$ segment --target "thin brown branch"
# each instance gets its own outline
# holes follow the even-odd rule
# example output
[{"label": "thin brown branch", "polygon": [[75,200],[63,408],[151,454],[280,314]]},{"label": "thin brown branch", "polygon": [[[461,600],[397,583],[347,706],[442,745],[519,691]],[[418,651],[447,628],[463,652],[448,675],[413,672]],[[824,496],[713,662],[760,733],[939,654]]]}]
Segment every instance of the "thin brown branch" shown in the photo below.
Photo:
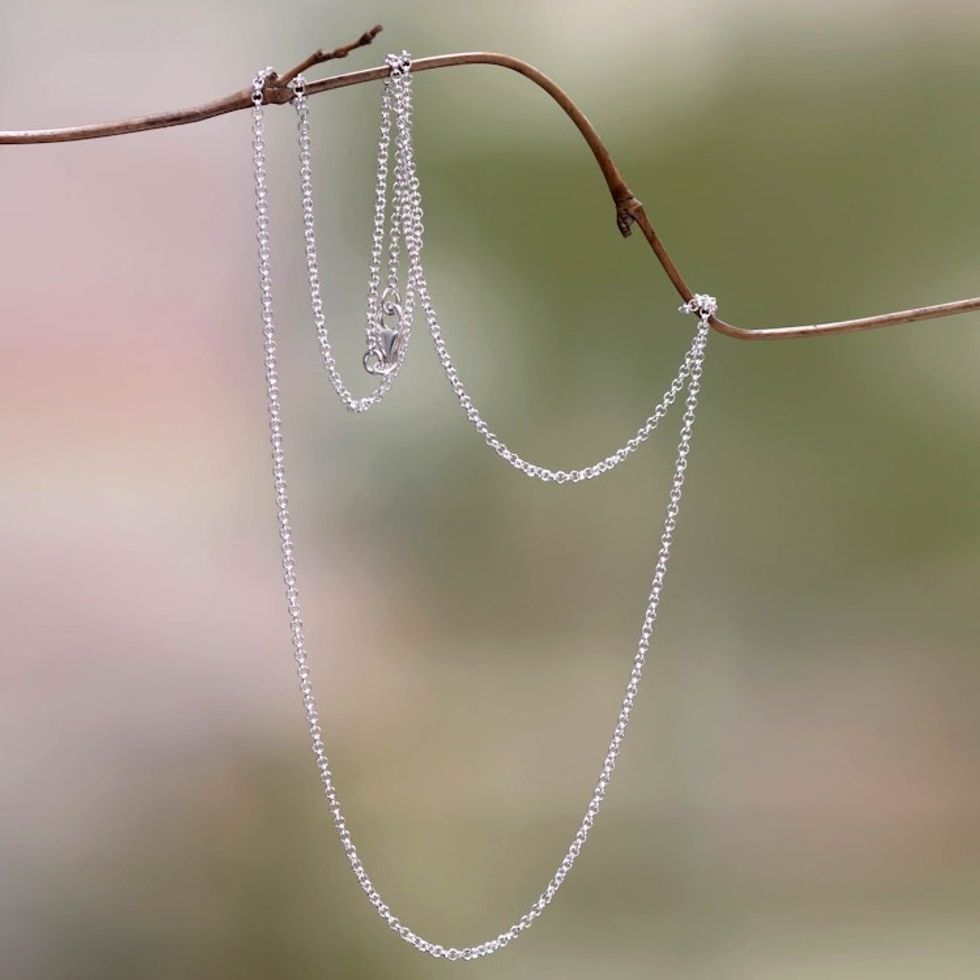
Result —
[{"label": "thin brown branch", "polygon": [[[633,223],[639,227],[669,279],[684,302],[692,298],[692,292],[651,223],[641,202],[634,196],[592,124],[564,90],[535,67],[512,56],[489,52],[469,52],[421,58],[412,62],[412,72],[467,65],[495,65],[517,72],[545,91],[561,107],[585,139],[603,175],[616,209],[616,222],[622,235],[629,236]],[[0,144],[36,144],[94,139],[193,123],[251,107],[251,88],[246,88],[216,101],[188,109],[103,124],[58,129],[0,132]],[[754,329],[742,328],[712,316],[712,327],[730,337],[746,340],[786,339],[856,332],[899,324],[951,316],[980,310],[980,296],[967,299],[847,320],[802,325]],[[287,83],[298,74],[320,63],[341,58],[370,43],[381,29],[379,24],[349,44],[327,51],[319,50],[283,75],[272,77],[264,90],[266,104],[284,104],[293,98]],[[307,83],[306,94],[311,95],[386,78],[389,68],[377,67],[333,76]]]},{"label": "thin brown branch", "polygon": [[285,73],[279,76],[276,80],[279,85],[286,85],[297,76],[307,71],[314,66],[330,61],[345,58],[353,51],[371,44],[374,39],[383,29],[380,23],[361,34],[356,40],[328,51],[320,49]]}]

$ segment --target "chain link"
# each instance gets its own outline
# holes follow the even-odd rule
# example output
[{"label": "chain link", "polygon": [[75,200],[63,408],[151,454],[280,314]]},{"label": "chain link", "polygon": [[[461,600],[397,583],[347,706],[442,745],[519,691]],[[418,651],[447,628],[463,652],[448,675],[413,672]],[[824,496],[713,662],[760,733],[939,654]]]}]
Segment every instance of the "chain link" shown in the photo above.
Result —
[{"label": "chain link", "polygon": [[[272,468],[289,626],[305,718],[324,795],[342,846],[356,878],[377,913],[398,936],[418,950],[437,958],[468,961],[481,958],[503,949],[529,928],[554,899],[585,845],[607,793],[633,711],[657,619],[688,463],[709,330],[709,318],[715,307],[710,297],[698,297],[684,311],[698,314],[697,334],[684,363],[687,390],[674,469],[651,585],[625,693],[598,778],[579,825],[561,861],[542,892],[522,916],[501,933],[479,944],[461,947],[447,946],[425,939],[402,922],[383,899],[362,863],[342,810],[325,744],[315,695],[303,624],[286,477],[275,323],[272,298],[269,214],[262,107],[264,86],[273,69],[266,69],[254,78],[252,122],[258,262],[268,418],[273,464]],[[406,247],[415,270],[415,285],[431,326],[435,322],[419,263],[422,230],[421,209],[415,204],[418,187],[413,165],[405,173],[407,193],[401,204],[408,202],[412,215],[410,228],[405,228]],[[398,115],[399,139],[411,137],[406,115]]]}]

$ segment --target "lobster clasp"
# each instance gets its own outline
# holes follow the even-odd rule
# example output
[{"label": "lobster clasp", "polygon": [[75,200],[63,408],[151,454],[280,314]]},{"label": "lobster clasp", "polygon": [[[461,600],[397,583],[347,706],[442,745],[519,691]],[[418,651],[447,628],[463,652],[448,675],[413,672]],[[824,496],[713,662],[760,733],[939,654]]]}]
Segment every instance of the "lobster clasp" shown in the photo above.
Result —
[{"label": "lobster clasp", "polygon": [[[367,372],[376,375],[387,376],[397,367],[402,339],[401,327],[403,314],[397,295],[391,290],[386,290],[381,300],[377,323],[369,336],[368,347],[363,358],[363,365]],[[395,326],[385,325],[385,317],[394,317]]]}]

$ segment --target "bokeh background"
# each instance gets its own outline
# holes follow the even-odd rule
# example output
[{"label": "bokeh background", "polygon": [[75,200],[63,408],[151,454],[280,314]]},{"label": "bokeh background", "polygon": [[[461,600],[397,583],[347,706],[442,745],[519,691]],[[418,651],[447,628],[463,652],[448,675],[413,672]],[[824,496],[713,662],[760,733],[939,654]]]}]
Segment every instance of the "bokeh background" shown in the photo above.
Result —
[{"label": "bokeh background", "polygon": [[[605,811],[567,887],[536,927],[502,955],[471,965],[424,960],[384,929],[352,880],[320,796],[301,717],[282,598],[264,411],[248,114],[238,113],[199,125],[82,144],[1,148],[0,423],[0,973],[12,980],[218,978],[616,977],[697,980],[972,978],[980,974],[980,385],[980,315],[853,336],[767,345],[713,339],[675,554],[645,685]],[[259,65],[286,65],[382,20],[386,33],[350,66],[377,64],[385,51],[506,50],[550,72],[587,111],[692,284],[717,295],[728,318],[750,327],[839,318],[975,295],[980,289],[980,7],[963,2],[753,2],[375,4],[2,0],[0,128],[81,124],[193,104],[245,86]],[[679,415],[627,464],[597,483],[560,489],[530,482],[487,453],[453,402],[423,330],[390,401],[366,419],[346,416],[318,363],[305,285],[292,111],[268,112],[276,279],[291,482],[308,632],[331,757],[361,853],[393,908],[415,929],[449,945],[483,941],[524,912],[561,857],[592,788],[627,675],[652,570]],[[425,201],[427,276],[459,367],[491,424],[515,448],[550,466],[581,466],[622,443],[673,374],[692,329],[640,235],[622,241],[594,161],[564,116],[533,86],[501,69],[470,67],[416,78],[417,151]],[[313,100],[317,201],[325,296],[345,367],[356,376],[369,240],[378,86],[361,86]]]}]

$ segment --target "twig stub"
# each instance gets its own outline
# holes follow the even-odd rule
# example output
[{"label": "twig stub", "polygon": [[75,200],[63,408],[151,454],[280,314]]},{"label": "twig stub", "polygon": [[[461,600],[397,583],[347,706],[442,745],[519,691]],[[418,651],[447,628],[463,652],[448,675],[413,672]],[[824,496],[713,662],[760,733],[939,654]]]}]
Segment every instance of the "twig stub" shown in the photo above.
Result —
[{"label": "twig stub", "polygon": [[285,73],[271,80],[276,86],[285,86],[298,75],[317,65],[333,60],[345,58],[353,51],[370,45],[374,39],[383,29],[382,24],[376,24],[353,41],[329,50],[321,48]]}]

